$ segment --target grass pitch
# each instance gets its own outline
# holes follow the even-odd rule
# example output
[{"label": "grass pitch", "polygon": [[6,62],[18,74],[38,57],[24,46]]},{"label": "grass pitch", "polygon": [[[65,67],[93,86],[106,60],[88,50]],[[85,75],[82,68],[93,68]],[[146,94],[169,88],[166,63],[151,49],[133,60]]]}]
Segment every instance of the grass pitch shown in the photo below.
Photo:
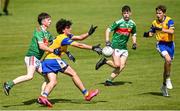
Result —
[{"label": "grass pitch", "polygon": [[[105,30],[113,21],[118,20],[121,16],[120,8],[126,4],[131,6],[132,12],[133,13],[132,18],[137,24],[137,37],[138,47],[136,51],[131,49],[131,38],[129,44],[129,56],[125,70],[115,80],[116,86],[110,87],[106,87],[102,84],[110,74],[112,69],[108,66],[104,66],[96,72],[95,65],[100,58],[95,52],[73,48],[69,47],[71,51],[76,58],[76,63],[73,63],[66,58],[67,62],[76,70],[86,87],[92,89],[97,88],[100,90],[100,94],[90,102],[85,102],[81,93],[73,84],[73,83],[69,77],[59,73],[58,84],[49,97],[50,101],[54,103],[52,110],[107,110],[167,110],[180,110],[180,80],[179,76],[180,72],[178,67],[180,66],[180,37],[179,39],[180,31],[180,10],[178,7],[180,4],[180,0],[152,0],[150,1],[144,0],[84,0],[25,0],[27,1],[20,0],[11,0],[9,7],[10,16],[0,16],[0,52],[1,50],[0,59],[0,83],[2,87],[4,81],[11,80],[27,72],[24,63],[24,56],[26,52],[32,36],[32,33],[37,24],[37,15],[42,12],[48,12],[52,17],[52,25],[49,29],[55,37],[56,36],[55,25],[56,21],[62,18],[70,19],[73,23],[72,32],[77,35],[88,31],[91,24],[99,25],[97,31],[90,37],[84,41],[84,43],[91,44],[96,44],[101,43],[104,47]],[[173,83],[174,89],[169,91],[171,97],[165,97],[161,96],[160,87],[162,82],[163,60],[156,51],[155,46],[156,41],[155,38],[145,39],[142,36],[143,32],[149,30],[152,21],[155,17],[155,7],[160,4],[164,4],[168,8],[167,13],[175,22],[175,41],[176,45],[175,54],[175,59],[172,65],[172,76],[171,78]],[[34,79],[25,83],[17,85],[11,90],[10,96],[5,96],[2,89],[0,95],[0,110],[45,110],[49,108],[43,107],[36,103],[36,100],[40,92],[40,88],[43,78],[36,73]]]}]

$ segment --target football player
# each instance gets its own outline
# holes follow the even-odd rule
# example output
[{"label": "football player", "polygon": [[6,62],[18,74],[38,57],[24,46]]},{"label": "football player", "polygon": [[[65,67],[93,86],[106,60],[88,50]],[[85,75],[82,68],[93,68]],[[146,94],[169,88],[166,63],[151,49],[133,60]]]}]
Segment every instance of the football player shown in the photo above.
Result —
[{"label": "football player", "polygon": [[[111,46],[114,50],[114,51],[112,55],[113,62],[112,60],[108,60],[105,58],[104,57],[99,60],[96,65],[95,69],[97,70],[102,66],[105,64],[107,64],[112,67],[114,68],[114,69],[111,74],[109,78],[105,81],[105,85],[108,86],[112,86],[113,84],[113,82],[112,82],[120,73],[124,68],[126,64],[126,61],[128,57],[127,43],[129,39],[130,36],[132,36],[132,43],[133,41],[132,49],[134,49],[135,50],[137,46],[136,43],[136,26],[135,22],[131,19],[130,18],[131,14],[131,10],[129,6],[125,5],[124,7],[123,5],[121,12],[122,10],[122,17],[121,19],[116,21],[109,27],[107,29],[105,35],[106,33],[106,46]],[[112,33],[113,31],[112,41],[110,42],[109,36],[111,31]]]},{"label": "football player", "polygon": [[38,20],[39,26],[36,28],[35,28],[31,42],[28,50],[24,59],[27,69],[27,73],[24,75],[18,77],[13,80],[8,81],[4,83],[3,88],[6,95],[9,95],[10,89],[17,84],[33,79],[35,71],[40,72],[41,72],[39,68],[40,66],[40,60],[44,53],[44,51],[51,52],[57,55],[59,55],[60,52],[59,49],[53,49],[48,47],[48,44],[53,41],[53,37],[47,29],[48,29],[51,23],[51,16],[49,14],[42,12],[44,13],[39,14],[38,16]]},{"label": "football player", "polygon": [[71,34],[71,25],[72,25],[71,21],[65,19],[61,19],[57,22],[56,27],[57,31],[59,34],[50,46],[50,48],[57,49],[58,47],[61,52],[59,55],[56,55],[52,53],[47,52],[45,57],[42,63],[42,70],[43,74],[47,77],[49,81],[45,87],[44,91],[38,99],[38,101],[39,103],[47,106],[52,107],[52,105],[50,101],[48,100],[48,96],[55,86],[56,86],[57,82],[57,77],[56,79],[58,72],[59,72],[63,73],[71,77],[76,87],[81,91],[85,98],[85,100],[89,101],[95,96],[99,93],[99,90],[98,89],[92,90],[87,90],[84,86],[78,75],[75,70],[62,59],[63,54],[67,53],[67,50],[68,46],[71,46],[84,49],[91,50],[92,50],[98,53],[99,54],[101,54],[102,49],[99,47],[100,45],[101,44],[93,46],[77,42],[75,41],[78,40],[82,40],[86,38],[94,32],[96,28],[96,26],[94,27],[92,26],[89,31],[88,33],[83,34],[79,36],[74,36],[76,35]]},{"label": "football player", "polygon": [[174,21],[170,17],[166,16],[166,7],[164,5],[160,5],[156,7],[156,15],[157,19],[155,19],[152,23],[152,25],[150,31],[144,33],[144,37],[150,37],[156,34],[157,44],[156,43],[156,48],[162,57],[163,57],[165,62],[164,63],[163,81],[163,85],[162,85],[161,89],[163,96],[169,96],[168,91],[167,89],[171,89],[173,88],[170,77],[171,67],[171,63],[174,57],[174,46],[175,48],[174,41],[174,29],[175,29],[174,25]]}]

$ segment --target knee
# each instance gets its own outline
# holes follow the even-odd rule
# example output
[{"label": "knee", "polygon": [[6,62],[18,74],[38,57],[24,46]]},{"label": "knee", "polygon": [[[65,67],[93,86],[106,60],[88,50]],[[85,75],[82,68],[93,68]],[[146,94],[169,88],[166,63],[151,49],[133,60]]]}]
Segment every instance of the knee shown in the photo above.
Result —
[{"label": "knee", "polygon": [[118,69],[120,69],[120,64],[115,64],[115,68]]},{"label": "knee", "polygon": [[169,65],[170,63],[171,65],[172,60],[171,59],[167,59],[166,58],[165,63]]},{"label": "knee", "polygon": [[77,76],[77,73],[72,73],[69,75],[73,78]]},{"label": "knee", "polygon": [[57,81],[56,80],[54,81],[50,81],[51,86],[56,86],[57,85]]},{"label": "knee", "polygon": [[27,75],[26,78],[27,76],[27,80],[32,80],[33,79],[33,75]]}]

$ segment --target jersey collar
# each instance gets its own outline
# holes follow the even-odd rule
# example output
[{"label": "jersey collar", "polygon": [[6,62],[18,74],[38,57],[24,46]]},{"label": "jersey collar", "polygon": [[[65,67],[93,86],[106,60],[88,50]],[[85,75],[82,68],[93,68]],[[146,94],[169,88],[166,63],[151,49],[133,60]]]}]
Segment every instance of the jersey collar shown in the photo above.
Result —
[{"label": "jersey collar", "polygon": [[47,32],[42,25],[40,26],[42,31]]}]

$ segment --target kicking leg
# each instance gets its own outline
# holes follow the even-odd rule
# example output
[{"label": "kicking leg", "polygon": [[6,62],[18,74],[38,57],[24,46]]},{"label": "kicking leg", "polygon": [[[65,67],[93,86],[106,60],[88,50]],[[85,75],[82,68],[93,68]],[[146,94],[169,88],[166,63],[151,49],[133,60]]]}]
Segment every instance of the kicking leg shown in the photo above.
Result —
[{"label": "kicking leg", "polygon": [[72,78],[72,79],[75,85],[82,93],[85,97],[85,100],[89,101],[99,93],[98,89],[89,91],[86,89],[85,88],[82,82],[76,72],[69,66],[68,66],[66,70],[63,72],[68,75]]},{"label": "kicking leg", "polygon": [[115,62],[114,63],[116,67],[110,76],[105,82],[105,85],[108,86],[112,86],[113,85],[112,81],[117,77],[124,68],[126,63],[127,57],[125,56],[121,56],[120,58],[118,57],[114,57],[114,61],[117,61]]}]

